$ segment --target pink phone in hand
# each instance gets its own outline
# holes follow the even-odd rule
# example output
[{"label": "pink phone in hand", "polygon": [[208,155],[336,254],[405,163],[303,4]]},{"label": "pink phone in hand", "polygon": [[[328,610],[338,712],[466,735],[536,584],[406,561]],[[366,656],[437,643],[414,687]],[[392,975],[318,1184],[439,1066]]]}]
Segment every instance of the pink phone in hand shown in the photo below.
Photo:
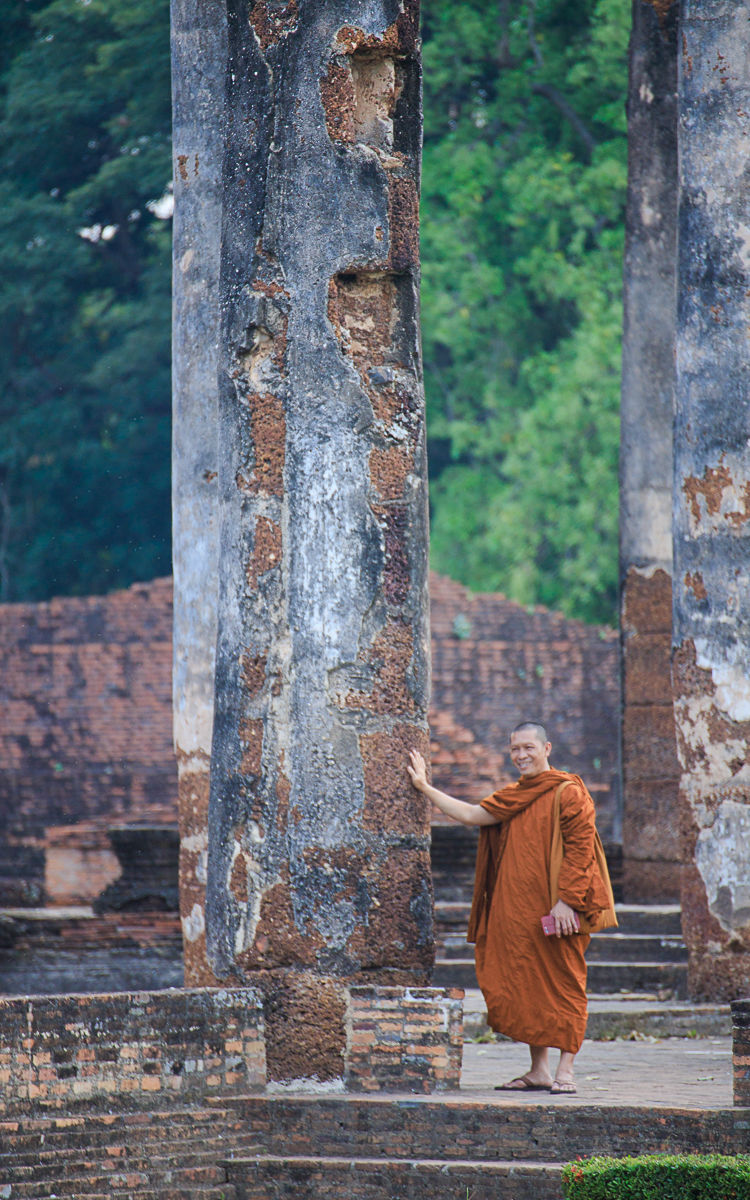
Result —
[{"label": "pink phone in hand", "polygon": [[[552,936],[556,934],[556,929],[555,918],[550,914],[541,917],[541,923],[543,931],[546,936]],[[577,913],[574,912],[574,917],[576,932],[580,931],[580,922]]]}]

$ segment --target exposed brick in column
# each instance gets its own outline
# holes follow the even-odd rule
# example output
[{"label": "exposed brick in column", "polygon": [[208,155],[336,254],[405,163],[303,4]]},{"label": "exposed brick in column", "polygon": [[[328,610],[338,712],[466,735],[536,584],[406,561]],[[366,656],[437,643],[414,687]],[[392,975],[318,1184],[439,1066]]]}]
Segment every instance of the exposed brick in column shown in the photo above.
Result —
[{"label": "exposed brick in column", "polygon": [[[384,0],[368,5],[343,0],[322,6],[229,5],[222,234],[218,476],[220,520],[218,617],[205,909],[188,870],[183,877],[185,920],[193,922],[194,981],[260,982],[266,996],[270,1080],[296,1078],[303,1068],[322,1081],[341,1077],[346,1034],[339,981],[409,984],[424,982],[433,958],[428,806],[409,786],[403,764],[409,745],[426,749],[429,684],[424,417],[418,330],[418,184],[421,109],[416,4]],[[187,857],[196,880],[207,796],[194,786]],[[307,1010],[328,1013],[325,1039],[301,1052],[298,1025]],[[205,922],[208,960],[201,966],[201,916]]]},{"label": "exposed brick in column", "polygon": [[663,902],[679,900],[682,870],[678,809],[679,765],[677,758],[670,672],[672,587],[671,572],[658,568],[630,567],[623,583],[621,616],[621,635],[623,676],[622,761],[624,796],[622,833],[623,843],[623,888],[626,902]]},{"label": "exposed brick in column", "polygon": [[209,984],[213,978],[205,956],[205,898],[208,833],[209,772],[212,734],[218,562],[217,439],[219,309],[217,305],[221,224],[222,109],[226,58],[226,15],[223,0],[172,0],[172,61],[175,218],[173,234],[173,552],[174,566],[173,725],[178,768],[180,836],[180,907],[184,939],[186,984]]},{"label": "exposed brick in column", "polygon": [[677,812],[678,775],[670,677],[671,630],[673,351],[675,316],[675,271],[677,184],[677,116],[676,112],[678,0],[633,0],[628,99],[629,161],[624,280],[623,370],[621,416],[621,634],[623,703],[622,748],[624,894],[632,902],[677,900],[680,890],[680,854]]},{"label": "exposed brick in column", "polygon": [[734,1104],[741,1107],[750,1107],[750,999],[734,1001],[732,1005],[732,1042],[733,1064],[733,1096]]},{"label": "exposed brick in column", "polygon": [[679,304],[676,359],[674,625],[673,671],[678,748],[682,772],[680,794],[684,855],[683,924],[690,955],[689,989],[694,996],[736,997],[750,990],[750,770],[747,759],[750,713],[750,464],[748,408],[750,369],[747,331],[750,312],[750,192],[747,181],[750,152],[750,4],[744,0],[716,0],[703,5],[685,1],[681,15],[680,114]]}]

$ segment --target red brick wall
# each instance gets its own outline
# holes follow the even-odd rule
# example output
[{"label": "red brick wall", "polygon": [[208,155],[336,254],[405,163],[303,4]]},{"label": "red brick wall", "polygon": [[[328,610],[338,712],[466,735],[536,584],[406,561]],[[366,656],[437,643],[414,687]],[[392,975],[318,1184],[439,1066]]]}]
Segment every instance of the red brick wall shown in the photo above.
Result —
[{"label": "red brick wall", "polygon": [[509,731],[522,719],[539,719],[545,724],[552,744],[551,765],[581,774],[597,803],[599,828],[604,841],[619,841],[618,784],[618,717],[620,697],[617,631],[583,624],[537,606],[529,610],[497,594],[472,594],[457,583],[435,574],[431,575],[433,779],[437,786],[467,800],[488,795],[499,779],[515,777],[506,754]]},{"label": "red brick wall", "polygon": [[[204,1102],[210,1096],[226,1097],[264,1088],[267,1080],[268,1025],[274,1023],[279,998],[251,989],[198,989],[0,998],[0,1086],[7,1109],[35,1107],[64,1110],[83,1102],[105,1101],[113,1106],[133,1108]],[[338,1082],[355,1091],[431,1092],[458,1089],[462,1054],[462,989],[350,987],[335,983],[347,1019],[342,1034]]]},{"label": "red brick wall", "polygon": [[429,1092],[458,1089],[462,1062],[463,1030],[463,989],[374,988],[360,987],[350,989],[350,1036],[346,1059],[346,1080],[348,1090],[368,1092],[384,1090],[416,1092]]},{"label": "red brick wall", "polygon": [[0,895],[11,903],[43,900],[45,829],[87,821],[114,823],[148,817],[176,821],[177,786],[171,734],[171,579],[143,583],[105,597],[59,599],[42,604],[0,607]]},{"label": "red brick wall", "polygon": [[261,1000],[252,990],[226,991],[174,989],[170,991],[0,998],[0,1078],[4,1100],[9,1107],[31,1103],[55,1109],[104,1098],[114,1104],[124,1101],[132,1107],[180,1101],[197,1102],[211,1095],[239,1094],[265,1083],[265,1057]]},{"label": "red brick wall", "polygon": [[[177,822],[177,786],[171,732],[171,581],[163,578],[103,597],[61,599],[45,604],[0,606],[0,848],[0,901],[13,904],[76,899],[60,890],[60,856],[71,835],[58,827],[88,822],[87,839],[96,838],[95,827],[143,819]],[[431,574],[433,676],[432,731],[435,784],[465,799],[480,799],[511,774],[505,751],[509,729],[523,716],[543,719],[553,744],[552,762],[582,774],[597,801],[602,837],[615,841],[618,835],[616,808],[618,680],[616,632],[570,620],[540,608],[528,610],[498,595],[473,595],[456,582]],[[108,867],[87,861],[84,874]],[[85,852],[107,853],[99,841]],[[45,851],[49,892],[45,898]]]}]

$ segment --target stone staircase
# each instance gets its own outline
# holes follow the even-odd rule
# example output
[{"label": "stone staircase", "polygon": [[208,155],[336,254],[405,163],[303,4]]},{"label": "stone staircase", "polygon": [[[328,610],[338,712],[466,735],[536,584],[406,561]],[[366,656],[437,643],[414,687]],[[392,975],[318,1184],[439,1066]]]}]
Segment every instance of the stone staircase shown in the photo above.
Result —
[{"label": "stone staircase", "polygon": [[140,1200],[235,1200],[235,1189],[229,1184],[222,1160],[232,1153],[253,1154],[257,1141],[231,1110],[214,1107],[150,1112],[108,1112],[84,1110],[63,1115],[15,1113],[0,1119],[0,1196],[5,1200],[48,1200],[53,1197],[84,1197],[88,1200],[107,1200],[111,1197],[136,1197]]},{"label": "stone staircase", "polygon": [[0,1196],[5,1200],[50,1200],[57,1198],[160,1200],[410,1200],[560,1200],[562,1165],[580,1155],[703,1151],[733,1154],[746,1150],[750,1112],[745,1109],[572,1104],[546,1099],[535,1102],[500,1102],[453,1093],[438,1096],[376,1095],[283,1095],[258,1094],[210,1099],[201,1107],[118,1113],[87,1108],[63,1114],[15,1113],[0,1120]]},{"label": "stone staircase", "polygon": [[[687,950],[682,939],[679,907],[670,905],[626,905],[617,903],[619,928],[593,936],[587,954],[589,993],[594,996],[613,996],[625,993],[680,1000],[686,995],[687,975]],[[477,832],[463,827],[434,825],[432,832],[432,858],[436,905],[436,960],[434,980],[436,986],[460,986],[470,990],[476,988],[472,946],[465,941],[472,892]],[[619,891],[619,861],[616,847],[608,850],[616,899]]]},{"label": "stone staircase", "polygon": [[[662,998],[682,998],[686,995],[687,972],[687,951],[681,936],[679,906],[651,906],[617,905],[619,928],[593,936],[587,953],[589,992],[596,995],[627,993],[661,994]],[[436,986],[461,986],[468,989],[476,987],[472,947],[464,940],[470,906],[467,902],[436,900],[436,961],[434,979]]]},{"label": "stone staircase", "polygon": [[231,1102],[263,1149],[252,1157],[238,1154],[224,1163],[238,1200],[308,1200],[325,1196],[327,1200],[533,1200],[562,1200],[560,1174],[563,1163],[580,1155],[694,1151],[698,1148],[736,1154],[747,1139],[747,1113],[743,1110],[694,1111],[594,1106],[494,1104],[452,1096],[438,1098],[372,1097],[246,1097]]}]

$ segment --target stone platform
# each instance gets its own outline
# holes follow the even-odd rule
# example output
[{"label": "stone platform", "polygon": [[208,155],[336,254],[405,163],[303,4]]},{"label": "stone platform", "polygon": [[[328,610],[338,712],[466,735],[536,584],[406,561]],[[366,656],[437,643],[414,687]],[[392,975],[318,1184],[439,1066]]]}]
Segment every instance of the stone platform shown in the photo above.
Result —
[{"label": "stone platform", "polygon": [[52,1196],[129,1197],[135,1200],[327,1200],[460,1200],[468,1194],[472,1200],[561,1200],[561,1165],[579,1155],[713,1151],[731,1154],[746,1150],[750,1136],[750,1109],[732,1106],[731,1038],[717,1037],[642,1041],[586,1042],[578,1059],[578,1095],[552,1097],[547,1093],[499,1093],[493,1086],[527,1069],[527,1050],[511,1042],[465,1045],[460,1088],[438,1094],[312,1095],[291,1091],[277,1095],[222,1089],[189,1105],[184,1095],[152,1095],[149,1109],[116,1112],[106,1097],[57,1113],[36,1108],[6,1113],[0,1121],[0,1193],[14,1200],[49,1200]]},{"label": "stone platform", "polygon": [[320,1098],[287,1096],[284,1100],[248,1097],[233,1101],[233,1108],[254,1131],[262,1152],[251,1157],[238,1155],[224,1165],[240,1200],[286,1200],[324,1196],[339,1200],[429,1200],[451,1200],[468,1195],[473,1200],[561,1200],[560,1172],[564,1163],[580,1155],[713,1151],[732,1154],[746,1149],[750,1132],[750,1110],[732,1108],[731,1039],[723,1038],[640,1043],[586,1043],[579,1058],[579,1094],[552,1098],[548,1093],[495,1092],[494,1085],[528,1069],[527,1049],[511,1043],[465,1046],[461,1091],[436,1097]]}]

